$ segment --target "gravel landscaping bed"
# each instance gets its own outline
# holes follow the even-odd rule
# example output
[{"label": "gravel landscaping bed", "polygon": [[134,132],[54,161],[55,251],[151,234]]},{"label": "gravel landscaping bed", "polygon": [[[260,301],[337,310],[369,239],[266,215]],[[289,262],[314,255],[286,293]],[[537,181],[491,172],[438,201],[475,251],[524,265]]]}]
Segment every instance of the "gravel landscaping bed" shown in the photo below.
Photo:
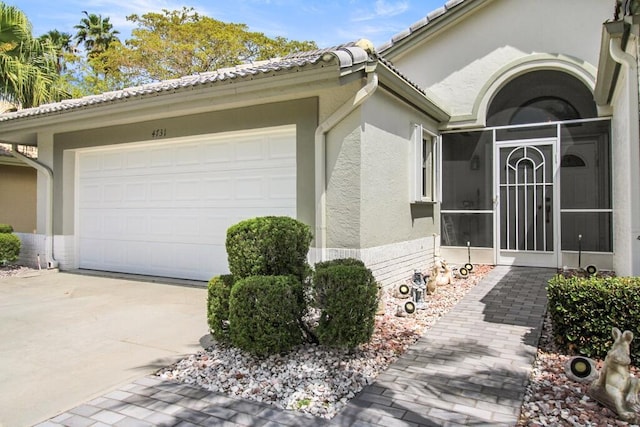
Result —
[{"label": "gravel landscaping bed", "polygon": [[456,279],[449,285],[439,287],[436,294],[427,297],[427,308],[405,317],[396,316],[399,304],[403,304],[405,300],[393,298],[389,293],[385,293],[383,314],[376,316],[375,332],[371,341],[352,352],[308,344],[299,346],[289,353],[260,359],[232,347],[216,344],[158,372],[158,376],[164,379],[183,382],[230,395],[271,404],[279,408],[303,412],[327,419],[334,417],[364,386],[372,383],[379,373],[383,371],[424,334],[437,320],[451,309],[457,302],[491,270],[492,266],[477,266],[467,279]]},{"label": "gravel landscaping bed", "polygon": [[31,268],[18,265],[9,265],[0,267],[0,279],[15,276],[32,272],[37,270]]},{"label": "gravel landscaping bed", "polygon": [[[517,426],[522,427],[559,426],[589,427],[636,426],[619,420],[613,412],[597,403],[586,395],[589,384],[578,383],[569,379],[565,374],[564,366],[571,356],[562,353],[553,342],[550,317],[546,316],[537,355],[521,411],[521,416]],[[631,368],[631,374],[640,378],[640,374],[636,368]],[[601,369],[602,361],[598,361],[597,368]]]}]

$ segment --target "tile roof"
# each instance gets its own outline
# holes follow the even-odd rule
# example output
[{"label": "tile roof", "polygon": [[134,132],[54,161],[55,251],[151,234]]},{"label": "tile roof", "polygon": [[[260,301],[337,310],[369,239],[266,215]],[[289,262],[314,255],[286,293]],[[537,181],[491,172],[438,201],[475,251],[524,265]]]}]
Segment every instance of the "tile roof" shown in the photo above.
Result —
[{"label": "tile roof", "polygon": [[372,59],[368,52],[354,42],[334,47],[293,54],[280,58],[244,64],[233,67],[143,85],[105,93],[53,103],[9,113],[0,114],[0,123],[16,119],[45,115],[51,113],[56,113],[146,96],[164,94],[205,85],[211,85],[221,82],[260,77],[271,77],[295,69],[300,69],[323,62],[329,62],[337,58],[339,69],[347,69],[361,64],[365,64]]},{"label": "tile roof", "polygon": [[425,90],[416,83],[411,80],[405,75],[396,67],[395,67],[391,61],[376,53],[374,55],[379,62],[383,64],[392,71],[399,77],[423,95],[428,96]]},{"label": "tile roof", "polygon": [[418,21],[413,24],[408,28],[394,35],[391,40],[387,42],[378,48],[378,51],[383,52],[396,44],[412,35],[414,33],[431,24],[447,14],[453,9],[463,3],[468,3],[474,0],[449,0],[442,6],[434,10]]}]

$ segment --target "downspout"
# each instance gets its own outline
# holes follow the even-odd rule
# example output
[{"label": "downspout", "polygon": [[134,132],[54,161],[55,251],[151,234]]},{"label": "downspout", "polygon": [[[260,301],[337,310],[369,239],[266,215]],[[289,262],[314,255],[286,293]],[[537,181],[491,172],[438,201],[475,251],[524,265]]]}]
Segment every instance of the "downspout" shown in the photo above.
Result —
[{"label": "downspout", "polygon": [[375,92],[378,87],[378,75],[374,72],[375,65],[367,68],[367,83],[350,99],[341,106],[318,126],[315,132],[315,183],[316,205],[316,231],[315,235],[316,243],[316,248],[321,257],[315,261],[322,261],[326,260],[326,188],[327,184],[326,179],[326,136],[328,132],[357,108]]},{"label": "downspout", "polygon": [[45,175],[47,180],[47,205],[46,210],[47,218],[45,228],[45,235],[47,246],[45,253],[45,257],[48,269],[53,269],[58,267],[58,261],[54,260],[53,227],[53,173],[50,168],[24,155],[17,150],[17,144],[11,144],[11,149],[10,153],[16,158]]},{"label": "downspout", "polygon": [[[609,42],[609,51],[612,58],[615,62],[627,67],[628,72],[626,92],[632,97],[629,107],[627,120],[629,125],[627,136],[631,150],[631,176],[632,182],[640,179],[640,171],[637,166],[640,162],[640,123],[638,119],[639,95],[638,65],[634,56],[624,51],[621,46],[622,42],[620,38],[612,38]],[[634,266],[637,270],[640,258],[640,249],[637,240],[640,240],[640,222],[637,213],[640,212],[640,203],[636,197],[631,197],[634,195],[629,193],[631,206],[630,227],[631,237],[632,241],[631,246],[631,268],[630,275],[639,275],[640,271],[634,271]],[[632,249],[636,246],[635,250]]]}]

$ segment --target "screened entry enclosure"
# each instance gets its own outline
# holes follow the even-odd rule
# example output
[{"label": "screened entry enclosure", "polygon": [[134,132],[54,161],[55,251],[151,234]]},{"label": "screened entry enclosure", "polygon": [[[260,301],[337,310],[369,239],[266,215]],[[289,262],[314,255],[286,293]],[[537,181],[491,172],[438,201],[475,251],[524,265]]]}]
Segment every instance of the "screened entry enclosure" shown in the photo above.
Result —
[{"label": "screened entry enclosure", "polygon": [[446,133],[442,135],[441,156],[442,161],[441,216],[443,249],[459,256],[468,245],[488,263],[557,267],[565,265],[578,267],[579,253],[607,268],[612,261],[612,225],[610,123],[609,119],[599,119],[591,91],[580,81],[562,72],[545,70],[530,72],[514,79],[503,87],[494,98],[487,112],[487,127],[479,130]]},{"label": "screened entry enclosure", "polygon": [[610,268],[612,260],[612,226],[610,120],[598,118],[593,95],[584,83],[563,72],[545,70],[526,73],[510,81],[496,94],[488,108],[486,119],[487,127],[479,130],[446,133],[442,135],[441,156],[442,161],[441,216],[443,249],[459,256],[468,245],[487,263],[557,267],[565,265],[578,267],[579,258],[597,263],[603,268]]},{"label": "screened entry enclosure", "polygon": [[568,263],[561,255],[579,251],[608,254],[612,251],[612,223],[609,121],[588,119],[546,124],[487,128],[481,131],[449,133],[442,135],[442,246],[487,248],[495,251],[494,257],[495,263],[557,267]]}]

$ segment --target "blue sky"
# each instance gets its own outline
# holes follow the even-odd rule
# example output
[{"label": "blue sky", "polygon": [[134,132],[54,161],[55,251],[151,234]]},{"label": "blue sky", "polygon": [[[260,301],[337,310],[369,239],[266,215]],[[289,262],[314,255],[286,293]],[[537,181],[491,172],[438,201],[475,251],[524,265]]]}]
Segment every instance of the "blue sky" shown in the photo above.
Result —
[{"label": "blue sky", "polygon": [[314,40],[321,47],[328,47],[365,37],[378,46],[390,40],[393,35],[407,28],[433,10],[443,5],[446,0],[369,0],[327,0],[323,1],[305,0],[125,0],[4,0],[5,4],[13,5],[24,11],[32,23],[34,35],[40,35],[52,29],[75,34],[73,26],[79,24],[83,10],[109,17],[123,40],[127,38],[132,27],[125,17],[133,13],[142,14],[150,11],[177,10],[185,6],[195,8],[199,13],[222,21],[247,24],[250,30],[262,32],[271,37],[280,36],[297,40]]}]

